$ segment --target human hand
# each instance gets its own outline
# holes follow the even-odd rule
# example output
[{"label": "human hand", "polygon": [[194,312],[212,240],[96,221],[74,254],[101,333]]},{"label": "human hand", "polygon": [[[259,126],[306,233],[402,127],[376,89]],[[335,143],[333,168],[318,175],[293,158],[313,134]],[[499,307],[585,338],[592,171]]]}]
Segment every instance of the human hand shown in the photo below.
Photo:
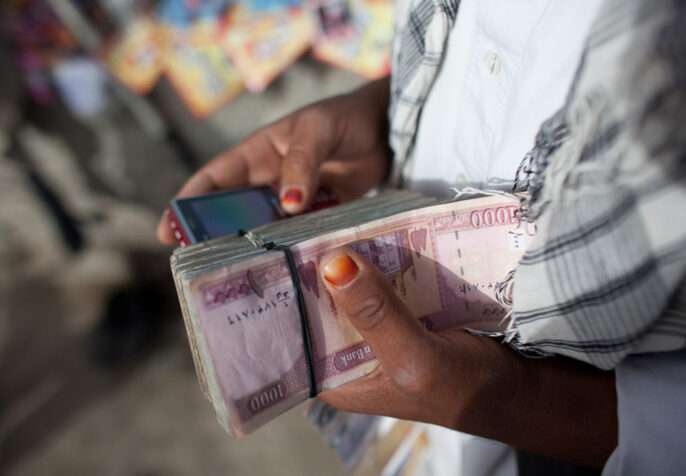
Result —
[{"label": "human hand", "polygon": [[463,331],[453,330],[431,333],[413,316],[395,293],[390,283],[379,269],[353,250],[343,248],[333,251],[322,257],[320,271],[338,310],[349,319],[369,344],[381,364],[372,374],[323,393],[319,396],[330,404],[346,411],[378,414],[423,421],[453,428],[463,428],[464,413],[472,401],[483,398],[492,382],[496,382],[501,393],[512,395],[517,382],[519,360],[511,357],[511,351],[492,339],[480,338]]},{"label": "human hand", "polygon": [[[350,93],[322,101],[301,109],[259,130],[240,143],[214,158],[190,177],[177,194],[176,198],[191,196],[230,188],[260,185],[280,181],[282,205],[287,212],[296,214],[305,210],[313,198],[320,182],[326,183],[342,202],[359,197],[382,180],[389,166],[390,155],[387,142],[387,113],[389,93],[389,79],[385,78],[366,85]],[[164,243],[171,244],[175,242],[165,213],[158,224],[157,238]]]},{"label": "human hand", "polygon": [[460,330],[429,332],[410,313],[379,269],[356,252],[344,248],[329,252],[321,259],[320,272],[337,309],[350,320],[370,346],[381,365],[369,375],[322,393],[319,397],[331,405],[345,411],[384,415],[436,424],[504,442],[526,450],[597,468],[601,467],[616,445],[616,399],[613,374],[596,370],[576,362],[559,359],[526,359],[493,339],[476,336]]}]

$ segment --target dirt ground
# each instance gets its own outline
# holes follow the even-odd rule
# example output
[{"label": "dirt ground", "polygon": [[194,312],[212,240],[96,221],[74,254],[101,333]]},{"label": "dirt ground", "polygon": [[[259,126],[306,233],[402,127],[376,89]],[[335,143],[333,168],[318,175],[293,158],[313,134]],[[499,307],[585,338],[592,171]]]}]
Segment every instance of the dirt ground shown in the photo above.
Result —
[{"label": "dirt ground", "polygon": [[[216,421],[210,404],[203,397],[195,375],[168,267],[170,249],[157,244],[153,234],[159,212],[192,168],[262,124],[270,122],[298,105],[354,87],[360,79],[306,60],[295,64],[281,80],[262,95],[244,95],[207,121],[194,121],[164,83],[149,98],[186,148],[186,156],[173,141],[150,137],[125,108],[115,102],[108,110],[86,122],[72,118],[61,104],[38,108],[26,106],[17,77],[0,75],[0,300],[0,473],[8,475],[344,475],[342,463],[306,420],[298,407],[244,439],[229,437]],[[123,289],[136,289],[144,295],[142,307],[133,309],[133,336],[104,326],[112,296]],[[79,236],[74,242],[50,205],[36,179],[48,187],[66,211]],[[0,61],[4,73],[7,65],[6,53]]]}]

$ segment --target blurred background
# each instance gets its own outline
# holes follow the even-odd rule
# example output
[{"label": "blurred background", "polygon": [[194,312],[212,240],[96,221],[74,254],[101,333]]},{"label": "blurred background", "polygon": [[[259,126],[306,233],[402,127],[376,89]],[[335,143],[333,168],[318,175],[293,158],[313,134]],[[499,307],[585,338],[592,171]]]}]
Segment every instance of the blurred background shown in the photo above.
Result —
[{"label": "blurred background", "polygon": [[168,262],[171,249],[156,243],[154,232],[157,220],[170,198],[193,170],[255,129],[303,105],[347,90],[388,73],[388,47],[392,30],[390,0],[251,0],[229,2],[220,0],[3,0],[0,9],[0,392],[0,473],[10,475],[215,475],[345,475],[340,459],[297,408],[242,441],[228,436],[216,422],[210,403],[204,400],[194,372]]}]

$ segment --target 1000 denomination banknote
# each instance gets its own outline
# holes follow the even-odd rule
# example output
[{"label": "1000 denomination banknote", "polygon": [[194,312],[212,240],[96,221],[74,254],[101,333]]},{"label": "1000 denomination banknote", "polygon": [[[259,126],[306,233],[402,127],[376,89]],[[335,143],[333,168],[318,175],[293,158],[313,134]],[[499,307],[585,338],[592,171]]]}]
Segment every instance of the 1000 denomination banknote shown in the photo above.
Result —
[{"label": "1000 denomination banknote", "polygon": [[[314,357],[314,368],[318,391],[324,391],[368,374],[378,365],[372,350],[346,318],[339,314],[318,273],[319,260],[327,251],[340,246],[349,246],[377,265],[389,279],[395,291],[414,315],[430,330],[463,327],[493,331],[507,311],[495,298],[494,287],[517,265],[534,233],[518,220],[519,202],[513,198],[495,196],[439,205],[402,213],[356,227],[326,234],[292,246],[307,311]],[[185,285],[190,300],[192,344],[199,368],[221,423],[236,434],[243,436],[308,397],[309,383],[295,290],[283,251],[266,251],[256,256],[195,277]]]}]

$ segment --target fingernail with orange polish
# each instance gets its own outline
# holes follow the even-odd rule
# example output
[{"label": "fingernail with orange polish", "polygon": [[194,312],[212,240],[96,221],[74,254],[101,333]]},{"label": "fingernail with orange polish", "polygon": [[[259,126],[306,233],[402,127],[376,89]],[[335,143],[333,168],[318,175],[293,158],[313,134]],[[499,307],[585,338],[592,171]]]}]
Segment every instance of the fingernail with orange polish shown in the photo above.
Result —
[{"label": "fingernail with orange polish", "polygon": [[287,190],[283,196],[281,200],[282,205],[287,206],[296,206],[301,203],[303,198],[303,194],[301,190],[297,188],[292,187]]},{"label": "fingernail with orange polish", "polygon": [[359,271],[358,265],[347,255],[341,255],[331,260],[324,268],[324,278],[333,285],[339,287],[343,286],[351,282],[357,275]]}]

